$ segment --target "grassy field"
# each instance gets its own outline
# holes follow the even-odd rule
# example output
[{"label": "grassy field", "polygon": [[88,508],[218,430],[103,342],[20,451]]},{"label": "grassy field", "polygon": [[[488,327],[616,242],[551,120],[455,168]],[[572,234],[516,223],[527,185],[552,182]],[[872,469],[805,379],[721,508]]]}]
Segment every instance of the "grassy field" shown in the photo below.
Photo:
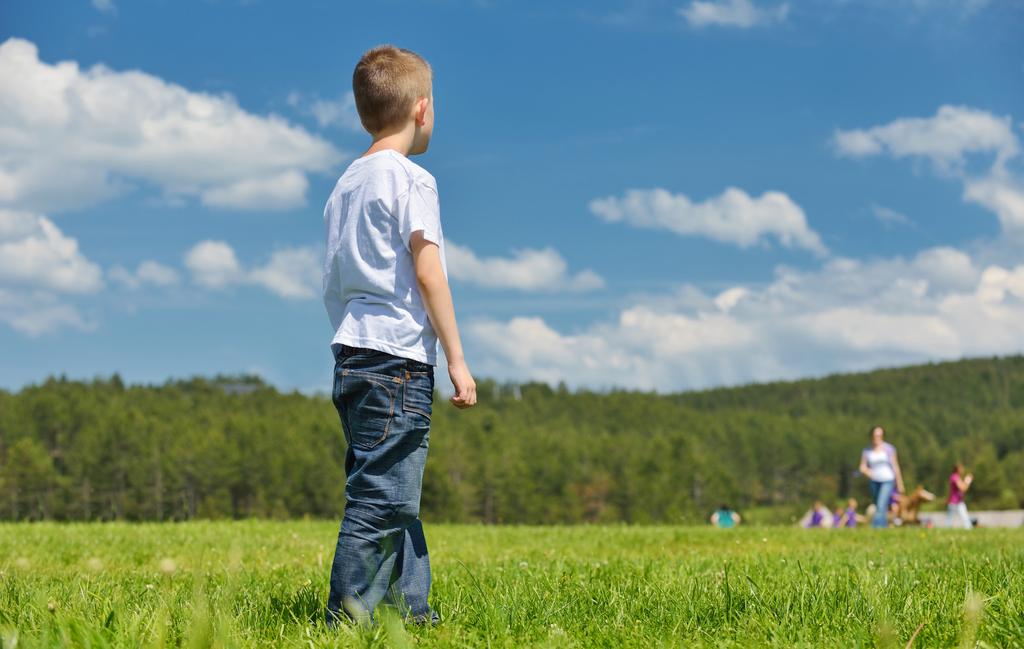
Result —
[{"label": "grassy field", "polygon": [[680,527],[581,527],[513,528],[427,525],[434,572],[433,604],[445,620],[437,628],[404,628],[391,616],[374,628],[327,630],[319,623],[336,532],[336,523],[247,521],[174,524],[0,524],[0,642],[3,648],[65,645],[97,647],[189,646],[264,647],[398,646],[442,647],[860,646],[914,647],[1024,647],[1024,530],[893,530],[809,531],[787,528],[751,528],[729,531]]}]

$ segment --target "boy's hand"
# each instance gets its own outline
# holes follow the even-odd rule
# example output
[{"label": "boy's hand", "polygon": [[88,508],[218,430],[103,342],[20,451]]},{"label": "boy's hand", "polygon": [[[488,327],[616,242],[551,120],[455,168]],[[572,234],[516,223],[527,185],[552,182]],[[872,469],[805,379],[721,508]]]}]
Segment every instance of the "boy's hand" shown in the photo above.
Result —
[{"label": "boy's hand", "polygon": [[456,407],[462,409],[471,407],[477,403],[476,385],[474,380],[465,361],[449,362],[449,374],[456,391],[455,395],[450,398],[451,403]]}]

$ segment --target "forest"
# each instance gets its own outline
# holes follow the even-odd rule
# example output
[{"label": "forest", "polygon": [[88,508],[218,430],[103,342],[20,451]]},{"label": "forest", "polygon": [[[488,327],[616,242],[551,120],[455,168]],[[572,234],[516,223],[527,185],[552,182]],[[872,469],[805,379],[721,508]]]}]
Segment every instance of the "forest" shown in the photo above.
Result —
[{"label": "forest", "polygon": [[[514,384],[480,381],[480,404],[470,411],[457,411],[436,396],[421,513],[425,520],[506,524],[699,522],[721,503],[781,522],[818,497],[831,504],[850,495],[866,501],[867,481],[855,473],[872,425],[882,425],[898,450],[908,489],[919,483],[944,498],[951,463],[962,460],[977,477],[969,498],[971,508],[1017,508],[1024,505],[1024,356],[950,362],[794,381],[670,394],[623,391],[594,392],[538,383]],[[85,382],[58,377],[11,392],[0,391],[0,520],[178,520],[198,518],[337,518],[344,507],[344,437],[330,397],[280,392],[255,377],[224,376],[169,381],[161,385],[127,385],[117,375]]]}]

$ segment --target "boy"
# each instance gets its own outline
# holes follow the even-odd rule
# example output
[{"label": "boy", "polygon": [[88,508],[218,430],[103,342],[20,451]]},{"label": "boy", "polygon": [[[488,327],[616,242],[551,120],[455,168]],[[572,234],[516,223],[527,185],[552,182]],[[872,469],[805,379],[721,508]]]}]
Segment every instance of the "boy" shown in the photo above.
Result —
[{"label": "boy", "polygon": [[439,619],[428,603],[431,575],[422,525],[418,517],[422,478],[427,453],[438,337],[441,341],[456,394],[450,400],[457,408],[468,408],[476,403],[476,385],[465,362],[447,281],[437,192],[434,177],[406,157],[427,151],[434,120],[431,69],[426,61],[412,51],[384,45],[364,53],[353,73],[353,91],[360,120],[373,139],[371,147],[342,174],[324,209],[327,243],[323,274],[323,297],[335,333],[331,345],[336,360],[333,395],[346,439],[346,505],[332,568],[326,617],[329,625],[348,618],[360,622],[372,620],[374,609],[382,600],[399,607],[406,618],[430,624]]}]

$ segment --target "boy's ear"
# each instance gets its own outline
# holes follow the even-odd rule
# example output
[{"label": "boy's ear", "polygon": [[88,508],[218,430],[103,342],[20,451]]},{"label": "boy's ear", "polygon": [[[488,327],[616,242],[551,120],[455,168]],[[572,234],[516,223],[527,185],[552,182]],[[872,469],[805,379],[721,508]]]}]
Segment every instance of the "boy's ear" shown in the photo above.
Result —
[{"label": "boy's ear", "polygon": [[425,116],[429,102],[429,98],[425,97],[419,98],[414,106],[414,118],[417,125],[422,127],[425,123]]}]

